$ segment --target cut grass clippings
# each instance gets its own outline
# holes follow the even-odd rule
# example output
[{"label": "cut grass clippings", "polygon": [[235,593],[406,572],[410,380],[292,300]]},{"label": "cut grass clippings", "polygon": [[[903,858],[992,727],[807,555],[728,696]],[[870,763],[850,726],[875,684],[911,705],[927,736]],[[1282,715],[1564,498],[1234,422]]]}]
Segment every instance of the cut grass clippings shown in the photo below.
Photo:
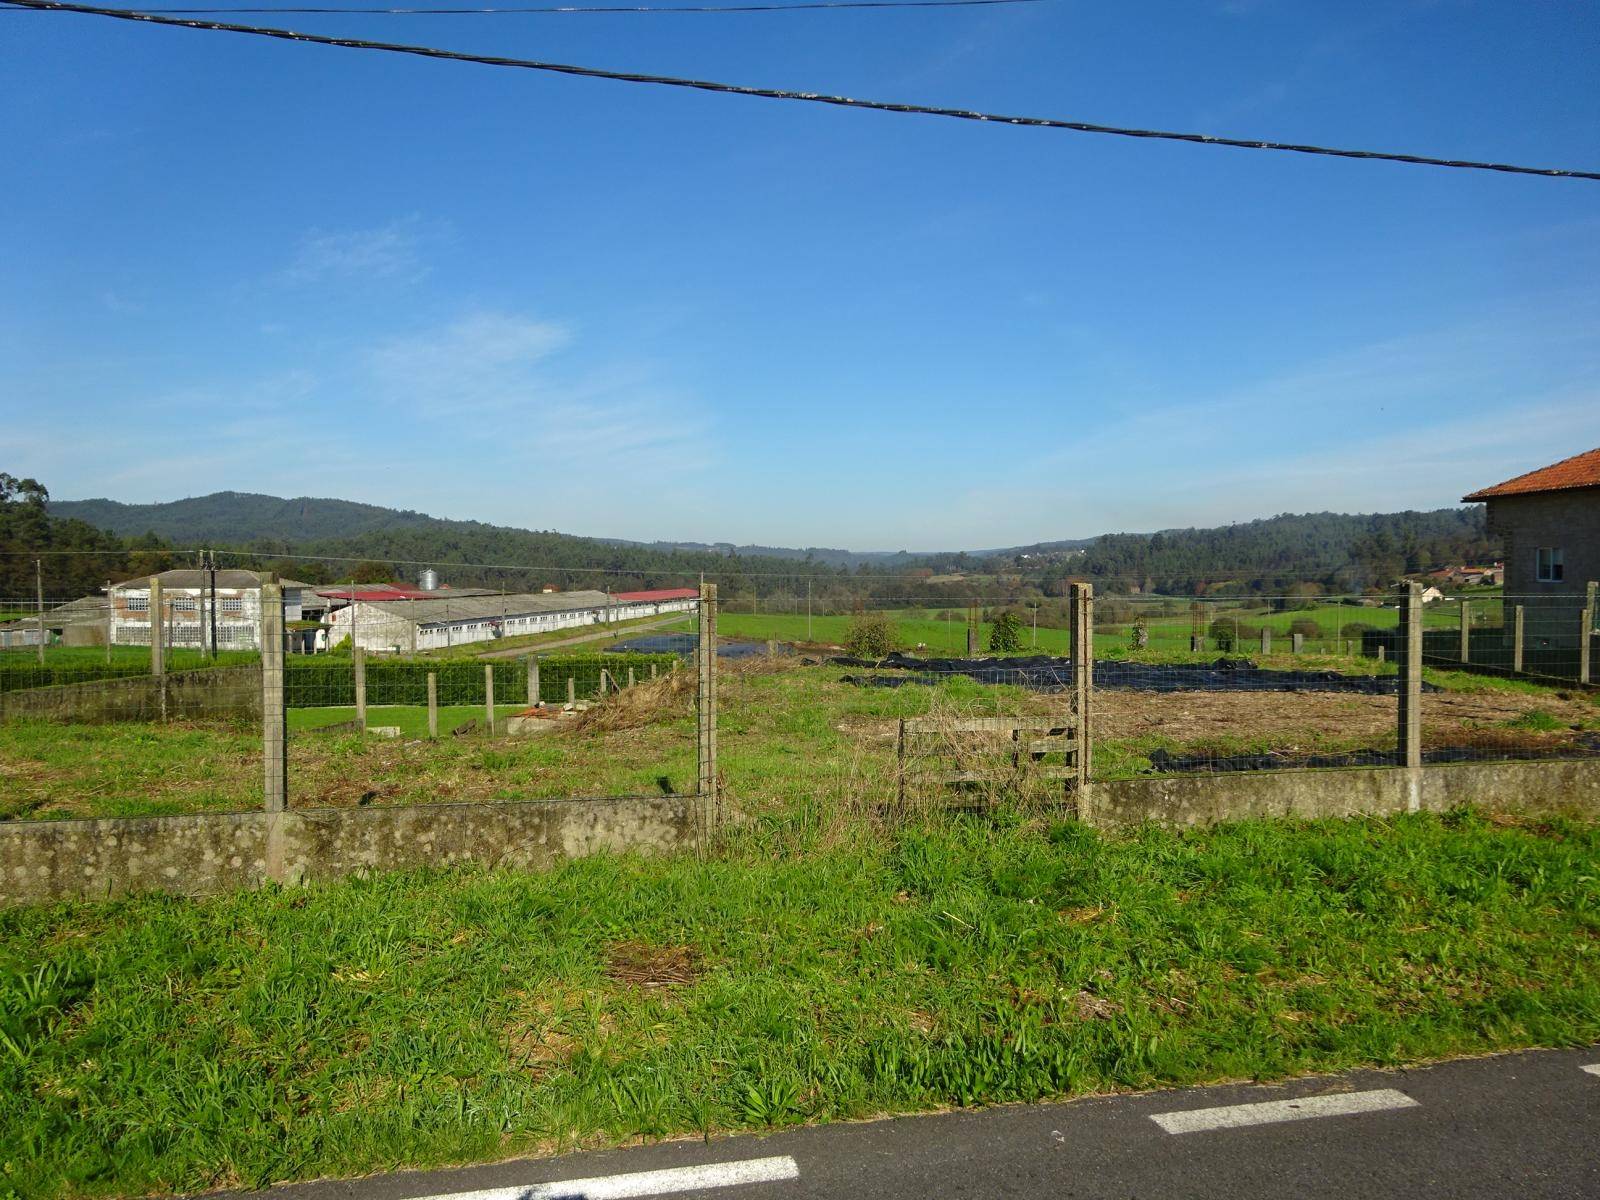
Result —
[{"label": "cut grass clippings", "polygon": [[0,912],[0,1196],[57,1197],[192,1191],[903,1111],[1391,1064],[1534,1045],[1588,1044],[1600,1036],[1600,828],[1571,819],[1526,824],[1465,814],[1343,821],[1255,823],[1117,838],[1004,813],[921,819],[893,830],[862,823],[844,840],[798,814],[760,817],[709,860],[597,856],[542,873],[422,872],[198,900],[155,897]]}]

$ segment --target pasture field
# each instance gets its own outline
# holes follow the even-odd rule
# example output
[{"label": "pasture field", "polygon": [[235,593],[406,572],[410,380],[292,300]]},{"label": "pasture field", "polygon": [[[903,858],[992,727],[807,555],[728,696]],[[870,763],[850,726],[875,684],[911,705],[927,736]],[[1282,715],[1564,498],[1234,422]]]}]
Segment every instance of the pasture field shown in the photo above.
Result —
[{"label": "pasture field", "polygon": [[[1293,622],[1311,620],[1320,630],[1318,637],[1306,639],[1314,649],[1332,649],[1336,642],[1355,649],[1359,644],[1359,627],[1395,629],[1399,612],[1394,608],[1323,604],[1306,609],[1275,612],[1209,604],[1202,623],[1208,650],[1214,655],[1218,648],[1211,634],[1212,622],[1219,619],[1232,624],[1244,635],[1240,650],[1248,651],[1255,643],[1257,632],[1264,627],[1272,629],[1275,643],[1287,643]],[[805,614],[730,612],[719,612],[719,631],[726,636],[843,645],[853,617],[846,615],[814,615],[809,621]],[[959,610],[953,619],[941,619],[936,610],[901,609],[881,613],[895,624],[901,649],[911,649],[921,642],[933,654],[962,655],[966,648],[966,623]],[[1144,615],[1151,650],[1187,652],[1193,623],[1187,611],[1157,615],[1153,607],[1149,616],[1134,608],[1135,615]],[[1024,614],[1021,653],[1065,655],[1069,652],[1068,630],[1041,626],[1035,635]],[[1096,653],[1100,658],[1122,654],[1129,648],[1132,618],[1115,624],[1099,623],[1096,630]],[[1429,628],[1455,628],[1459,617],[1454,604],[1433,604],[1424,609],[1424,625]],[[1487,604],[1478,605],[1474,626],[1490,622]],[[986,650],[992,626],[986,621],[980,625],[980,647]]]},{"label": "pasture field", "polygon": [[[445,706],[438,741],[426,740],[423,706],[372,705],[368,724],[401,727],[400,738],[316,729],[353,720],[351,706],[290,709],[290,804],[299,807],[687,792],[695,787],[693,672],[641,684],[527,737],[450,736],[455,726],[483,716],[482,704]],[[935,687],[865,688],[842,682],[847,669],[760,658],[723,666],[720,712],[720,765],[729,797],[752,813],[850,803],[872,811],[896,798],[895,751],[898,718],[948,714],[1053,717],[1063,712],[1064,697],[954,678]],[[221,724],[64,725],[37,721],[0,723],[0,819],[136,815],[254,808],[260,793],[259,731]],[[1211,757],[1278,751],[1303,755],[1392,750],[1396,700],[1384,695],[1223,691],[1162,694],[1103,688],[1097,692],[1096,775],[1105,779],[1150,773],[1152,753]],[[1488,743],[1550,750],[1600,726],[1600,707],[1591,699],[1525,682],[1428,670],[1424,676],[1447,690],[1424,696],[1425,739],[1430,746]],[[1333,669],[1352,674],[1393,673],[1369,660],[1274,655],[1264,665],[1281,669]],[[500,718],[520,708],[502,704]]]}]

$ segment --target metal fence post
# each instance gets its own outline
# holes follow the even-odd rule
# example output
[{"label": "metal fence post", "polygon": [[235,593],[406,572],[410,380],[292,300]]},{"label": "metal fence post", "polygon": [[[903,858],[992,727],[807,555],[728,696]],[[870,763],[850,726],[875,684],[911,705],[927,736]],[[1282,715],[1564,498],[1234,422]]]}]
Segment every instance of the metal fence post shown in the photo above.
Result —
[{"label": "metal fence post", "polygon": [[353,661],[356,719],[362,732],[367,730],[367,708],[365,658],[364,649],[356,644],[353,648]]},{"label": "metal fence post", "polygon": [[1073,782],[1077,795],[1080,819],[1084,816],[1083,805],[1084,790],[1092,777],[1093,627],[1093,585],[1085,583],[1072,583],[1069,594],[1069,637],[1073,676],[1073,703],[1075,722],[1075,770]]},{"label": "metal fence post", "polygon": [[1471,623],[1469,602],[1464,599],[1460,601],[1459,654],[1460,663],[1470,663],[1470,633]]},{"label": "metal fence post", "polygon": [[1513,607],[1513,630],[1512,669],[1514,673],[1522,673],[1524,666],[1524,650],[1525,610],[1523,605],[1518,604]]},{"label": "metal fence post", "polygon": [[1400,619],[1398,701],[1398,745],[1400,766],[1421,767],[1421,686],[1422,682],[1423,614],[1422,590],[1420,584],[1413,582],[1402,586],[1400,596]]},{"label": "metal fence post", "polygon": [[260,649],[262,682],[264,784],[264,807],[267,812],[284,812],[287,806],[287,774],[284,607],[281,584],[265,581],[261,587]]},{"label": "metal fence post", "polygon": [[427,672],[427,723],[428,737],[433,740],[438,738],[437,672]]},{"label": "metal fence post", "polygon": [[701,590],[698,627],[697,761],[698,773],[698,794],[703,801],[715,802],[718,793],[716,724],[717,684],[717,585],[703,584]]}]

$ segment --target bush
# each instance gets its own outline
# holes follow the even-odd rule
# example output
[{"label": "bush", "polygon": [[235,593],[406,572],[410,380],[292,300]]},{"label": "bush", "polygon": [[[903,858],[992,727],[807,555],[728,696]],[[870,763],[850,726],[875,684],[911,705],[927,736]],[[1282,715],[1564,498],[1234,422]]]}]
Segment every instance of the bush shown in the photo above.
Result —
[{"label": "bush", "polygon": [[857,657],[879,659],[895,650],[898,637],[897,625],[883,614],[858,614],[853,617],[846,633],[845,646],[848,653]]},{"label": "bush", "polygon": [[1218,650],[1225,652],[1231,651],[1235,648],[1236,636],[1236,625],[1231,619],[1219,618],[1212,621],[1209,630],[1209,635]]},{"label": "bush", "polygon": [[1299,634],[1308,639],[1321,639],[1324,635],[1324,631],[1316,620],[1309,618],[1296,618],[1290,623],[1288,631],[1290,635]]},{"label": "bush", "polygon": [[1014,653],[1021,649],[1022,622],[1014,612],[1006,610],[999,613],[994,619],[991,629],[988,648],[991,653]]}]

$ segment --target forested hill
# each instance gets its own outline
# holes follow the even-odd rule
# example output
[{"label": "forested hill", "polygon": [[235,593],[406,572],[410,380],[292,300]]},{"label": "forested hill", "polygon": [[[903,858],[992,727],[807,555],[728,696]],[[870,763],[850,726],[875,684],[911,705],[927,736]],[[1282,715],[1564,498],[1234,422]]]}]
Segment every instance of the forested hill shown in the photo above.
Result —
[{"label": "forested hill", "polygon": [[848,577],[847,569],[799,557],[751,556],[712,550],[686,550],[438,518],[419,513],[333,499],[276,497],[249,493],[223,492],[164,504],[130,505],[104,499],[48,502],[51,516],[78,521],[123,537],[154,537],[172,546],[232,551],[229,561],[244,565],[240,552],[247,552],[252,564],[269,565],[283,574],[315,583],[354,577],[364,581],[412,577],[423,563],[438,569],[443,580],[457,586],[475,585],[526,589],[548,585],[623,588],[686,585],[703,573],[738,593],[775,587],[745,577],[747,571],[760,576],[811,575]]},{"label": "forested hill", "polygon": [[1325,513],[1280,516],[1217,528],[1168,530],[1152,534],[1106,534],[1091,544],[1073,566],[1075,572],[1120,593],[1134,587],[1182,595],[1231,585],[1248,590],[1270,590],[1301,582],[1317,582],[1333,592],[1387,585],[1400,576],[1446,565],[1483,562],[1500,557],[1499,542],[1486,534],[1482,507],[1462,507],[1420,512],[1360,515]]},{"label": "forested hill", "polygon": [[[1108,595],[1138,590],[1180,595],[1225,591],[1282,594],[1298,584],[1315,584],[1332,593],[1387,586],[1400,576],[1441,565],[1490,560],[1499,555],[1498,543],[1486,537],[1481,507],[1369,515],[1323,513],[1281,516],[1218,528],[1168,530],[1151,534],[1108,534],[1086,542],[1057,542],[993,552],[873,553],[636,543],[457,521],[341,500],[279,497],[227,492],[164,504],[127,505],[108,500],[48,501],[49,523],[43,522],[43,488],[24,505],[17,496],[7,508],[32,535],[8,539],[20,546],[45,534],[105,555],[46,559],[47,592],[75,595],[136,564],[115,562],[115,548],[146,551],[209,546],[228,553],[228,564],[266,567],[306,581],[410,579],[423,563],[438,569],[446,583],[527,589],[544,585],[624,588],[683,585],[703,574],[719,583],[727,600],[807,594],[847,606],[862,596],[900,605],[1016,601],[1060,594],[1067,578],[1090,578]],[[10,555],[11,578],[0,580],[15,595],[27,595],[24,548]],[[192,560],[174,552],[159,561],[146,552],[136,566]]]}]

